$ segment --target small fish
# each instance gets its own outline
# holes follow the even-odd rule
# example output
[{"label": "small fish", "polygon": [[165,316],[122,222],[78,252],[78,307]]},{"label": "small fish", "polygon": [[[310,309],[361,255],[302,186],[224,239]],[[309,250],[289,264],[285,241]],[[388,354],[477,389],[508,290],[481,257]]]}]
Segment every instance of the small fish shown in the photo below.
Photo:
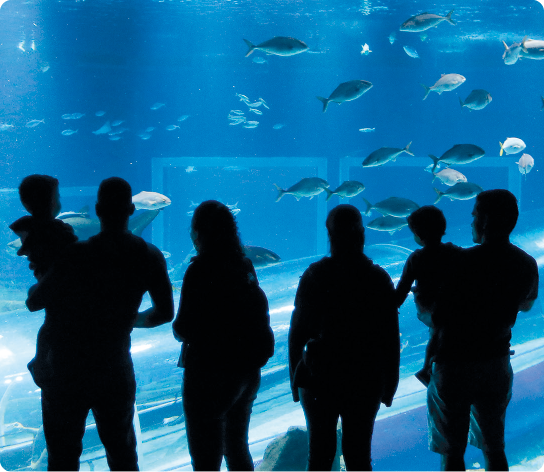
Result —
[{"label": "small fish", "polygon": [[364,214],[369,215],[373,209],[379,211],[383,216],[388,215],[396,217],[406,217],[419,208],[419,205],[411,200],[399,197],[390,197],[373,205],[367,200],[363,198],[367,208]]},{"label": "small fish", "polygon": [[270,108],[265,100],[259,97],[258,99],[264,107],[268,109]]},{"label": "small fish", "polygon": [[152,110],[156,110],[160,109],[160,108],[165,106],[165,104],[164,103],[156,102],[149,108]]},{"label": "small fish", "polygon": [[429,87],[423,84],[420,84],[425,88],[426,92],[423,100],[425,100],[430,92],[431,91],[435,91],[440,95],[442,92],[454,90],[456,88],[466,81],[465,77],[459,74],[442,74],[441,78],[436,82],[433,86]]},{"label": "small fish", "polygon": [[64,114],[60,117],[64,120],[68,120],[72,119],[72,114]]},{"label": "small fish", "polygon": [[23,52],[26,52],[25,47],[24,49],[25,41],[23,40],[19,42],[17,48]]},{"label": "small fish", "polygon": [[394,44],[394,43],[396,39],[396,32],[392,32],[388,37],[389,41],[391,45]]},{"label": "small fish", "polygon": [[[502,57],[505,64],[508,65],[512,65],[516,63],[519,59],[522,48],[522,43],[514,43],[509,47],[504,40],[502,42],[505,48],[505,50]],[[527,38],[525,36],[524,40]]]},{"label": "small fish", "polygon": [[44,120],[32,120],[28,122],[27,122],[25,126],[29,128],[32,128],[37,126],[41,123],[44,123]]},{"label": "small fish", "polygon": [[172,131],[178,128],[180,128],[180,126],[176,125],[167,125],[165,129],[169,131]]},{"label": "small fish", "polygon": [[155,127],[149,127],[145,129],[146,134],[147,133],[151,133],[154,129],[155,131]]},{"label": "small fish", "polygon": [[459,182],[449,188],[446,192],[442,192],[434,187],[434,189],[437,194],[437,197],[434,204],[438,203],[442,197],[446,196],[452,200],[468,200],[473,198],[481,192],[483,191],[483,188],[476,184],[468,182]]},{"label": "small fish", "polygon": [[364,191],[365,187],[361,182],[355,181],[344,181],[336,190],[332,191],[328,188],[324,189],[327,194],[327,202],[333,195],[337,195],[341,198],[352,198]]},{"label": "small fish", "polygon": [[251,108],[248,110],[258,115],[262,115],[263,113],[263,112],[259,110],[254,108]]},{"label": "small fish", "polygon": [[109,140],[112,141],[117,141],[121,139],[121,136],[115,135],[111,136],[109,136]]},{"label": "small fish", "polygon": [[184,115],[180,116],[177,120],[179,122],[180,122],[184,121],[188,119],[190,115]]},{"label": "small fish", "polygon": [[50,68],[50,64],[48,62],[43,62],[39,68],[39,70],[43,73],[47,72]]},{"label": "small fish", "polygon": [[311,199],[316,195],[321,193],[330,186],[328,182],[323,179],[316,177],[312,177],[310,178],[303,178],[303,179],[286,190],[274,184],[278,191],[276,202],[277,202],[285,195],[293,195],[298,202],[303,197],[308,197]]},{"label": "small fish", "polygon": [[429,157],[433,160],[434,164],[432,168],[432,172],[433,174],[440,162],[446,164],[466,164],[474,161],[484,156],[486,152],[478,146],[471,144],[457,144],[447,151],[439,158],[433,155],[429,154]]},{"label": "small fish", "polygon": [[339,104],[356,99],[372,88],[373,84],[367,81],[361,80],[353,80],[348,82],[342,83],[333,91],[329,98],[324,98],[319,96],[315,97],[323,103],[323,111],[324,113],[327,109],[329,102],[335,102]]},{"label": "small fish", "polygon": [[65,136],[69,136],[74,134],[78,132],[78,130],[66,129],[61,132],[61,134]]},{"label": "small fish", "polygon": [[193,166],[188,166],[185,168],[185,172],[190,173],[195,172],[197,171],[195,167]]},{"label": "small fish", "polygon": [[397,231],[408,225],[406,218],[400,218],[388,215],[386,215],[375,219],[366,224],[366,227],[373,230],[389,232],[392,235]]},{"label": "small fish", "polygon": [[449,167],[433,174],[433,178],[432,183],[437,178],[444,184],[448,186],[452,186],[460,182],[467,182],[467,178],[463,174]]},{"label": "small fish", "polygon": [[116,120],[111,123],[112,128],[113,127],[115,127],[120,125],[126,121],[124,120]]},{"label": "small fish", "polygon": [[403,149],[397,148],[393,148],[383,147],[373,152],[365,158],[362,164],[363,167],[371,167],[380,166],[390,161],[395,161],[397,156],[404,152],[405,152],[413,156],[414,155],[409,149],[411,142]]},{"label": "small fish", "polygon": [[257,101],[252,103],[246,102],[245,102],[248,107],[258,107],[262,105],[262,101],[261,100],[257,100]]},{"label": "small fish", "polygon": [[256,57],[253,57],[252,61],[258,64],[263,64],[268,62],[267,60],[262,57],[258,56],[254,56]]},{"label": "small fish", "polygon": [[106,134],[110,132],[111,132],[111,128],[110,123],[108,120],[102,127],[95,131],[92,131],[93,134],[97,135],[102,134]]},{"label": "small fish", "polygon": [[501,157],[503,153],[510,154],[515,154],[520,152],[524,150],[526,146],[522,139],[516,138],[507,138],[504,143],[504,144],[499,142],[501,148],[500,153]]},{"label": "small fish", "polygon": [[142,133],[138,135],[142,140],[146,140],[150,139],[151,135],[152,134],[146,133]]},{"label": "small fish", "polygon": [[272,55],[285,56],[290,56],[301,53],[308,50],[308,46],[303,42],[297,39],[289,37],[275,37],[258,45],[254,45],[249,41],[245,39],[244,40],[249,49],[245,56],[246,58],[255,50],[260,50]]},{"label": "small fish", "polygon": [[243,128],[256,128],[258,126],[259,122],[257,121],[246,121],[243,126],[245,127]]},{"label": "small fish", "polygon": [[163,195],[156,192],[151,192],[143,191],[132,197],[132,203],[135,205],[136,209],[154,210],[163,208],[171,204],[171,200],[167,197]]},{"label": "small fish", "polygon": [[534,166],[534,161],[533,157],[527,154],[523,154],[522,156],[517,163],[518,167],[520,173],[525,175],[529,173],[532,169]]},{"label": "small fish", "polygon": [[240,110],[231,110],[230,113],[237,115],[244,115],[244,112]]},{"label": "small fish", "polygon": [[367,55],[372,52],[369,48],[369,46],[366,42],[365,44],[360,47],[362,47],[361,54],[362,55]]},{"label": "small fish", "polygon": [[238,202],[235,204],[230,205],[228,204],[226,205],[233,214],[235,216],[242,210],[237,207],[238,203]]},{"label": "small fish", "polygon": [[14,127],[14,125],[12,125],[5,123],[0,123],[0,131],[5,131],[9,129]]},{"label": "small fish", "polygon": [[421,41],[424,42],[425,42],[428,37],[427,33],[421,33],[420,36]]},{"label": "small fish", "polygon": [[95,116],[100,117],[104,116],[106,112],[102,110],[95,112]]},{"label": "small fish", "polygon": [[450,18],[454,11],[455,10],[451,10],[445,17],[430,13],[427,12],[411,17],[403,23],[400,27],[400,31],[411,32],[422,32],[432,27],[436,26],[443,21],[447,21],[452,25],[456,25],[455,21]]},{"label": "small fish", "polygon": [[484,108],[492,101],[492,97],[486,90],[480,89],[472,90],[468,97],[463,101],[460,97],[459,100],[462,107],[466,107],[473,110],[480,110]]},{"label": "small fish", "polygon": [[120,127],[122,128],[119,128],[114,131],[109,132],[108,134],[109,136],[113,136],[116,135],[121,134],[128,130],[128,128]]},{"label": "small fish", "polygon": [[285,128],[285,124],[281,123],[276,123],[278,124],[273,125],[273,129],[278,130],[283,128],[284,126]]},{"label": "small fish", "polygon": [[243,119],[237,119],[239,120],[233,119],[231,119],[231,123],[230,121],[229,125],[234,126],[244,123],[247,121],[244,117]]},{"label": "small fish", "polygon": [[83,113],[72,113],[71,118],[72,119],[74,120],[79,119],[85,116],[85,114]]},{"label": "small fish", "polygon": [[249,102],[249,98],[246,96],[242,94],[236,93],[235,95],[241,100],[239,101]]},{"label": "small fish", "polygon": [[163,255],[165,259],[167,259],[171,257],[171,253],[170,253],[167,251],[162,251],[161,249],[161,252]]},{"label": "small fish", "polygon": [[416,50],[409,46],[403,46],[403,48],[407,55],[413,58],[419,58],[419,56]]},{"label": "small fish", "polygon": [[375,128],[361,128],[363,129],[359,129],[359,131],[365,133],[374,132],[375,130]]}]

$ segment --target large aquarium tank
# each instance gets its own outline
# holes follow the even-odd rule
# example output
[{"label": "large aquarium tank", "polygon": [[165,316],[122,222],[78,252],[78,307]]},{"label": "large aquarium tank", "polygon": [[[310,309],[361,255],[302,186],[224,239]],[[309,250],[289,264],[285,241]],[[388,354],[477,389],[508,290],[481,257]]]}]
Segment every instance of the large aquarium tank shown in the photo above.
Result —
[{"label": "large aquarium tank", "polygon": [[[301,406],[292,402],[287,367],[287,333],[299,278],[308,265],[328,252],[325,217],[335,205],[348,202],[361,210],[366,230],[365,252],[397,282],[407,257],[417,246],[404,218],[416,206],[436,204],[445,214],[449,225],[444,239],[466,247],[472,245],[470,227],[474,196],[482,189],[509,188],[519,200],[520,218],[511,240],[538,260],[541,279],[544,254],[544,5],[536,0],[505,1],[299,0],[0,0],[0,243],[5,248],[0,253],[0,465],[7,470],[45,470],[47,457],[41,426],[40,392],[27,371],[44,312],[28,313],[24,304],[27,288],[35,281],[25,259],[16,255],[18,241],[7,226],[25,213],[16,189],[25,175],[36,173],[54,175],[60,182],[63,217],[85,239],[84,227],[99,231],[94,206],[99,181],[114,175],[130,181],[134,195],[150,191],[168,197],[170,203],[157,211],[141,208],[136,213],[138,233],[161,249],[167,260],[177,308],[183,275],[193,251],[188,229],[195,206],[212,198],[229,205],[237,219],[241,235],[269,301],[277,351],[263,370],[262,384],[253,412],[248,440],[257,466],[268,444],[293,426],[305,426]],[[135,421],[141,470],[190,470],[181,399],[182,370],[176,366],[180,348],[168,325],[132,333],[132,352],[138,384]],[[440,456],[427,451],[425,388],[412,376],[422,365],[429,330],[417,320],[412,295],[401,308],[401,380],[393,406],[379,411],[373,442],[374,470],[437,470]],[[520,313],[513,334],[514,395],[507,414],[506,450],[512,470],[539,470],[544,463],[544,325],[542,303],[538,299],[530,313]],[[106,470],[105,454],[89,414],[80,469]],[[481,452],[469,446],[466,457],[469,469],[483,469]]]}]

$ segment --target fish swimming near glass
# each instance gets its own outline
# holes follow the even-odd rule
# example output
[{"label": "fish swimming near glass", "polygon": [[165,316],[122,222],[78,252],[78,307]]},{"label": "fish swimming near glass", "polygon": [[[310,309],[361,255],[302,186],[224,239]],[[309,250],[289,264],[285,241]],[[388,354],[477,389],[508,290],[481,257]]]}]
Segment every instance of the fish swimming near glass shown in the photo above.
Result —
[{"label": "fish swimming near glass", "polygon": [[514,43],[509,47],[504,40],[502,42],[505,48],[505,50],[502,57],[505,64],[508,65],[512,65],[516,63],[519,59],[522,47],[522,43]]},{"label": "fish swimming near glass", "polygon": [[467,178],[463,174],[456,170],[452,168],[447,168],[433,174],[433,178],[432,183],[437,178],[444,184],[448,186],[452,186],[459,182],[467,182]]},{"label": "fish swimming near glass", "polygon": [[339,104],[356,99],[372,88],[373,84],[364,80],[353,80],[348,82],[342,83],[333,91],[329,98],[324,98],[320,96],[315,97],[323,103],[323,112],[326,112],[329,102],[335,102]]},{"label": "fish swimming near glass", "polygon": [[400,27],[400,31],[409,32],[421,32],[437,26],[442,22],[446,21],[452,25],[456,25],[456,23],[451,17],[454,11],[455,10],[451,10],[446,16],[442,16],[431,13],[425,12],[411,17],[403,23]]},{"label": "fish swimming near glass", "polygon": [[510,154],[514,154],[518,153],[522,151],[527,147],[523,140],[513,137],[505,139],[504,143],[499,142],[501,148],[500,153],[501,157],[503,153]]},{"label": "fish swimming near glass", "polygon": [[367,228],[379,231],[383,231],[387,232],[392,235],[397,231],[408,225],[406,218],[401,218],[388,215],[386,216],[382,216],[375,219],[366,224]]},{"label": "fish swimming near glass", "polygon": [[355,181],[344,181],[336,190],[332,191],[328,188],[324,188],[327,195],[326,202],[334,195],[336,195],[343,199],[344,198],[350,198],[354,197],[363,191],[364,191],[365,187],[361,182]]},{"label": "fish swimming near glass", "polygon": [[391,197],[374,204],[374,205],[367,200],[363,198],[367,208],[364,214],[369,215],[373,209],[378,211],[384,216],[388,215],[398,217],[396,218],[406,217],[416,210],[421,207],[416,203],[409,199],[398,197]]},{"label": "fish swimming near glass", "polygon": [[544,40],[535,40],[525,37],[522,41],[521,46],[520,57],[537,60],[541,60],[544,59]]},{"label": "fish swimming near glass", "polygon": [[261,50],[271,55],[286,56],[291,56],[307,51],[308,47],[303,41],[290,37],[284,37],[278,36],[257,45],[255,45],[246,39],[243,39],[249,49],[245,56],[248,57],[255,50]]},{"label": "fish swimming near glass", "polygon": [[533,157],[527,154],[523,154],[522,156],[516,164],[518,165],[519,172],[522,174],[526,175],[531,171],[534,166],[534,161]]},{"label": "fish swimming near glass", "polygon": [[424,88],[426,92],[423,100],[425,100],[430,92],[433,91],[437,92],[439,95],[443,92],[449,91],[453,90],[465,82],[466,78],[462,75],[453,73],[454,74],[442,74],[441,78],[431,87],[421,84]]},{"label": "fish swimming near glass", "polygon": [[444,192],[441,191],[435,188],[434,189],[437,194],[437,197],[434,204],[438,203],[444,196],[450,198],[450,200],[468,200],[476,197],[479,193],[483,191],[483,188],[476,184],[469,182],[459,182],[454,185]]},{"label": "fish swimming near glass", "polygon": [[431,154],[428,156],[434,161],[434,165],[431,171],[433,174],[439,163],[450,164],[466,164],[474,161],[484,156],[485,155],[485,151],[477,145],[469,144],[457,144],[447,151],[439,158]]},{"label": "fish swimming near glass", "polygon": [[316,177],[312,177],[310,178],[303,178],[303,179],[286,190],[283,189],[276,184],[274,184],[278,191],[276,202],[277,202],[285,195],[293,195],[298,202],[303,197],[308,197],[311,199],[315,196],[321,193],[330,186],[328,182],[323,179]]},{"label": "fish swimming near glass", "polygon": [[480,110],[484,108],[492,101],[492,97],[486,90],[480,89],[476,89],[471,91],[469,95],[464,101],[459,97],[461,107],[466,107],[472,110]]},{"label": "fish swimming near glass", "polygon": [[365,158],[362,164],[363,167],[371,167],[380,166],[390,161],[395,161],[397,156],[404,152],[405,152],[413,156],[414,155],[409,149],[411,142],[404,148],[393,148],[383,147],[379,149],[374,151],[369,155]]},{"label": "fish swimming near glass", "polygon": [[155,210],[163,208],[171,204],[171,200],[167,197],[159,193],[155,192],[143,191],[132,197],[132,203],[135,205],[136,209]]}]

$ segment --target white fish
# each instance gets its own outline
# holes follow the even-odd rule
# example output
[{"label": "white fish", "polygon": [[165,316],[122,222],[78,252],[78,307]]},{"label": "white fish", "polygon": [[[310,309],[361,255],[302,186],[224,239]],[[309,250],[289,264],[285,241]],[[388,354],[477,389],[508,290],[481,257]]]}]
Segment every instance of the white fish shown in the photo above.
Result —
[{"label": "white fish", "polygon": [[366,42],[365,44],[360,47],[362,47],[361,54],[362,55],[367,55],[372,52],[369,48],[369,46]]},{"label": "white fish", "polygon": [[149,127],[148,128],[147,127],[145,131],[146,133],[150,133],[156,128],[154,127]]},{"label": "white fish", "polygon": [[232,205],[226,204],[226,205],[233,214],[235,216],[242,210],[237,207],[238,203],[237,201],[235,204],[230,204]]},{"label": "white fish", "polygon": [[393,44],[395,42],[396,38],[396,32],[392,32],[388,37],[390,44]]},{"label": "white fish", "polygon": [[258,126],[259,122],[257,121],[246,121],[243,126],[250,129],[252,128],[256,128]]},{"label": "white fish", "polygon": [[151,135],[152,134],[146,133],[142,133],[138,135],[142,140],[146,140],[150,139]]},{"label": "white fish", "polygon": [[72,119],[77,120],[75,119],[79,119],[85,116],[85,113],[72,113],[71,118]]},{"label": "white fish", "polygon": [[25,48],[24,50],[25,41],[23,40],[19,42],[17,48],[24,52],[26,52]]},{"label": "white fish", "polygon": [[419,58],[419,56],[416,50],[409,46],[403,46],[403,48],[407,55],[413,58]]},{"label": "white fish", "polygon": [[375,131],[375,128],[363,128],[358,130],[361,132],[362,132],[366,133]]},{"label": "white fish", "polygon": [[156,110],[160,109],[160,108],[165,106],[165,104],[164,103],[156,102],[149,108],[152,110]]},{"label": "white fish", "polygon": [[5,123],[0,123],[0,131],[5,131],[9,129],[14,127],[14,125],[12,125]]},{"label": "white fish", "polygon": [[78,132],[78,130],[66,129],[61,132],[61,134],[65,136],[69,136],[74,134]]},{"label": "white fish", "polygon": [[25,127],[32,128],[37,126],[41,123],[45,123],[44,122],[43,118],[42,120],[32,120],[26,123]]},{"label": "white fish", "polygon": [[520,152],[524,150],[526,146],[522,140],[518,138],[507,138],[504,143],[499,143],[501,148],[500,153],[501,157],[503,153],[510,154],[515,154]]},{"label": "white fish", "polygon": [[448,186],[452,186],[459,182],[467,182],[467,178],[463,174],[456,170],[452,168],[447,168],[434,173],[433,182],[437,178],[444,184]]},{"label": "white fish", "polygon": [[180,122],[184,121],[188,119],[190,115],[184,115],[180,116],[177,120],[179,122]]},{"label": "white fish", "polygon": [[111,132],[111,128],[110,123],[108,120],[102,127],[95,131],[92,131],[93,134],[97,135],[102,134],[106,134],[110,132]]},{"label": "white fish", "polygon": [[522,156],[517,163],[518,167],[520,173],[525,175],[529,173],[532,169],[534,166],[534,161],[533,157],[527,154],[523,154]]},{"label": "white fish", "polygon": [[540,60],[544,59],[544,40],[535,40],[525,37],[522,42],[522,48],[520,53],[520,57],[523,57],[531,59]]},{"label": "white fish", "polygon": [[163,195],[156,192],[151,192],[143,191],[132,197],[132,203],[135,205],[136,209],[154,210],[158,209],[163,208],[171,204],[171,200],[167,197]]},{"label": "white fish", "polygon": [[426,92],[423,100],[425,100],[430,92],[431,91],[435,91],[440,95],[442,92],[454,90],[456,88],[466,81],[465,77],[459,74],[442,74],[441,78],[436,82],[433,86],[429,87],[423,84],[420,84],[425,88]]},{"label": "white fish", "polygon": [[246,96],[242,94],[237,93],[235,94],[240,100],[241,101],[248,102],[249,100],[250,99]]},{"label": "white fish", "polygon": [[263,112],[259,110],[254,108],[251,108],[248,110],[258,115],[262,115],[263,113]]},{"label": "white fish", "polygon": [[106,112],[101,110],[96,112],[95,111],[95,116],[100,117],[104,115],[105,115]]},{"label": "white fish", "polygon": [[283,128],[284,126],[285,128],[285,124],[281,123],[276,123],[278,124],[273,125],[273,129],[278,130]]},{"label": "white fish", "polygon": [[180,126],[176,125],[167,125],[165,129],[169,131],[172,131],[178,128],[180,128]]},{"label": "white fish", "polygon": [[245,113],[241,110],[230,110],[230,113],[232,113],[236,115],[242,115]]},{"label": "white fish", "polygon": [[120,125],[126,121],[124,120],[116,120],[111,123],[112,128],[113,127],[115,127]]},{"label": "white fish", "polygon": [[193,166],[188,166],[185,168],[185,172],[190,173],[195,172],[197,171],[195,167]]}]

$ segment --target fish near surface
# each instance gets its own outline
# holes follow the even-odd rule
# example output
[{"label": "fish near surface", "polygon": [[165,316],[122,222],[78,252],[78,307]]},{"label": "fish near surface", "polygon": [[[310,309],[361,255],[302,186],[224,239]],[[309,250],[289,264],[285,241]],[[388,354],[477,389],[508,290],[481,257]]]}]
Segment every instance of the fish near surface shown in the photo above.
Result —
[{"label": "fish near surface", "polygon": [[459,74],[451,73],[453,74],[442,74],[441,78],[431,87],[421,84],[425,88],[426,92],[423,100],[425,100],[430,92],[431,91],[436,91],[439,95],[443,92],[454,90],[456,88],[466,81],[465,77]]},{"label": "fish near surface", "polygon": [[460,182],[450,187],[447,191],[443,192],[435,188],[434,189],[437,194],[437,197],[434,204],[438,203],[444,196],[448,197],[451,200],[468,200],[473,198],[481,192],[483,191],[483,188],[476,184],[468,182]]},{"label": "fish near surface", "polygon": [[386,216],[379,217],[367,223],[366,227],[372,229],[379,231],[383,231],[388,232],[392,235],[397,231],[402,229],[403,227],[408,226],[408,221],[404,218],[400,218],[388,215]]},{"label": "fish near surface", "polygon": [[463,174],[456,170],[451,168],[447,168],[433,174],[433,181],[437,178],[444,184],[448,186],[452,186],[459,182],[467,182],[467,178]]},{"label": "fish near surface", "polygon": [[411,17],[403,23],[400,27],[400,31],[411,32],[421,32],[426,30],[432,27],[435,27],[442,22],[446,21],[452,25],[456,25],[456,23],[451,17],[454,11],[455,10],[451,10],[446,16],[442,16],[431,13],[425,12]]},{"label": "fish near surface", "polygon": [[472,90],[468,97],[463,101],[460,97],[459,100],[462,107],[466,107],[473,110],[480,110],[484,108],[492,101],[492,97],[486,90],[480,89]]},{"label": "fish near surface", "polygon": [[502,40],[505,50],[502,57],[505,64],[508,65],[512,65],[516,63],[520,56],[522,48],[522,43],[513,43],[510,47]]},{"label": "fish near surface", "polygon": [[523,140],[516,138],[507,138],[504,143],[499,143],[501,148],[500,153],[501,157],[503,153],[510,154],[515,154],[524,150],[526,146]]},{"label": "fish near surface", "polygon": [[333,195],[337,195],[342,198],[350,198],[354,197],[363,191],[364,191],[365,187],[361,182],[355,181],[344,181],[336,190],[332,191],[326,187],[325,190],[327,194],[327,202]]},{"label": "fish near surface", "polygon": [[290,56],[298,54],[308,50],[308,46],[303,41],[290,37],[284,37],[278,36],[257,45],[252,44],[251,42],[245,39],[244,40],[249,49],[245,56],[246,58],[255,50],[260,50],[272,55],[285,56]]},{"label": "fish near surface", "polygon": [[362,164],[363,167],[369,167],[380,166],[392,160],[395,161],[397,156],[404,152],[405,152],[413,156],[414,155],[409,149],[411,142],[403,149],[396,148],[383,147],[379,149],[374,151],[369,155],[365,158]]},{"label": "fish near surface", "polygon": [[440,163],[449,164],[464,164],[472,162],[484,156],[486,152],[478,146],[471,144],[457,144],[447,151],[439,158],[431,154],[428,156],[433,160],[434,164],[432,171],[434,175],[434,171],[439,164]]},{"label": "fish near surface", "polygon": [[171,200],[167,197],[163,195],[156,192],[151,192],[143,191],[132,197],[132,203],[135,205],[136,209],[155,210],[163,208],[171,204]]},{"label": "fish near surface", "polygon": [[390,197],[373,205],[367,200],[363,198],[367,207],[364,215],[369,215],[373,208],[384,215],[394,216],[399,218],[406,217],[419,208],[419,205],[411,200],[399,197]]},{"label": "fish near surface", "polygon": [[303,179],[286,190],[274,184],[278,191],[278,195],[275,202],[278,202],[285,194],[293,195],[298,200],[303,197],[310,197],[310,199],[324,191],[324,189],[330,187],[329,183],[323,179],[316,177],[312,177],[310,178],[303,178]]},{"label": "fish near surface", "polygon": [[532,169],[534,166],[534,161],[533,157],[527,154],[523,154],[522,156],[516,164],[518,165],[518,170],[519,168],[520,173],[525,175],[529,173]]},{"label": "fish near surface", "polygon": [[544,40],[535,40],[529,39],[525,37],[522,42],[521,47],[520,56],[524,58],[532,59],[536,60],[540,60],[544,59]]},{"label": "fish near surface", "polygon": [[367,81],[361,80],[354,80],[339,84],[329,97],[330,98],[324,98],[319,96],[315,97],[323,103],[323,111],[324,113],[327,109],[329,102],[335,102],[339,104],[359,98],[361,96],[371,88],[372,88],[373,84]]}]

